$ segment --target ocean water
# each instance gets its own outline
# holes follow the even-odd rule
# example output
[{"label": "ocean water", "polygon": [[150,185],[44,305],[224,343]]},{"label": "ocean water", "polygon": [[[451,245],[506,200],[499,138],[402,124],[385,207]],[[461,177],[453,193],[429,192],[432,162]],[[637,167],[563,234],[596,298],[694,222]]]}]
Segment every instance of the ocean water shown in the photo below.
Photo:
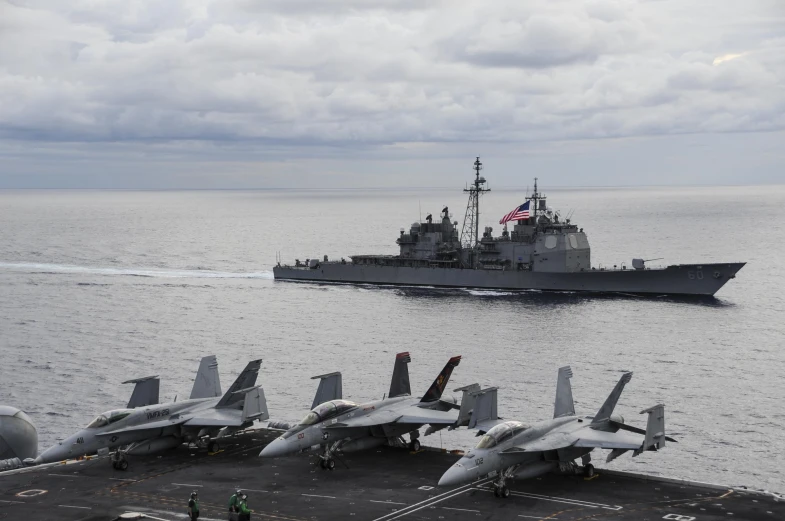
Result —
[{"label": "ocean water", "polygon": [[[659,452],[616,459],[613,468],[785,492],[785,353],[785,263],[785,187],[546,189],[550,205],[567,214],[589,235],[594,265],[628,264],[633,257],[665,258],[653,264],[743,260],[749,264],[711,300],[693,300],[452,289],[326,285],[273,281],[271,270],[279,254],[287,262],[327,254],[334,258],[361,253],[395,254],[399,229],[448,205],[456,220],[463,221],[465,200],[460,190],[344,191],[0,191],[0,402],[24,409],[38,425],[41,450],[85,425],[99,412],[124,406],[132,389],[123,380],[155,374],[161,375],[161,399],[187,397],[200,357],[216,353],[224,390],[249,359],[264,358],[261,374],[272,418],[296,422],[309,408],[316,385],[311,376],[337,370],[344,372],[344,397],[357,400],[380,398],[388,389],[395,352],[410,351],[413,392],[424,392],[450,355],[464,356],[448,388],[474,383],[498,386],[501,416],[531,422],[551,417],[557,368],[569,364],[574,369],[573,390],[579,414],[594,414],[624,371],[635,372],[617,408],[631,425],[646,426],[640,411],[659,402],[666,403],[667,432],[680,441]],[[499,189],[483,197],[481,223],[490,226],[523,199],[523,192]],[[461,449],[477,441],[468,433],[460,431],[422,438],[427,444]],[[605,451],[595,451],[594,462],[603,466]]]}]

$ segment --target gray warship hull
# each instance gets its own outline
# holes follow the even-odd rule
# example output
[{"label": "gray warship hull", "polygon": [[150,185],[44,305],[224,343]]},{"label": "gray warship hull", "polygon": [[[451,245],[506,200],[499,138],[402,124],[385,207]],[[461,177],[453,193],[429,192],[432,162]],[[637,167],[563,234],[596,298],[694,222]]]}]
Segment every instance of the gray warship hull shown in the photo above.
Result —
[{"label": "gray warship hull", "polygon": [[434,267],[416,267],[373,265],[356,265],[351,263],[325,262],[313,267],[277,265],[273,270],[275,280],[290,280],[335,283],[347,283],[515,290],[532,290],[566,292],[613,293],[656,295],[712,296],[743,267],[744,263],[681,264],[659,269],[635,269],[593,270],[566,273],[489,269],[465,269]]}]

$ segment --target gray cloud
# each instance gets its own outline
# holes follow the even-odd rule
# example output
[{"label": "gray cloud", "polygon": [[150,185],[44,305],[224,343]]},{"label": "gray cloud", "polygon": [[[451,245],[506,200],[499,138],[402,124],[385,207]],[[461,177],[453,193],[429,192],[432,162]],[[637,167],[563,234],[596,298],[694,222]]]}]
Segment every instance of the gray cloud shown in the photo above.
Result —
[{"label": "gray cloud", "polygon": [[[276,162],[300,173],[320,157],[335,163],[335,170],[352,171],[351,161],[441,160],[442,154],[484,153],[478,147],[508,158],[549,143],[607,143],[621,148],[618,139],[656,139],[660,136],[696,135],[712,136],[746,133],[776,133],[785,130],[785,9],[775,0],[757,0],[746,3],[742,13],[731,3],[662,1],[658,2],[539,0],[524,2],[349,0],[294,0],[262,2],[235,0],[106,1],[0,0],[0,154],[11,154],[0,168],[0,184],[19,186],[21,171],[32,186],[52,182],[51,176],[36,181],[36,172],[53,172],[58,160],[64,175],[86,165],[110,163],[111,157],[166,170],[161,165],[200,157],[217,178],[210,186],[227,181],[225,172],[247,167],[250,176],[243,185],[254,185],[251,164]],[[127,182],[129,173],[117,174],[109,184]],[[715,159],[703,149],[692,151],[710,163]],[[782,155],[768,158],[781,166]]]}]

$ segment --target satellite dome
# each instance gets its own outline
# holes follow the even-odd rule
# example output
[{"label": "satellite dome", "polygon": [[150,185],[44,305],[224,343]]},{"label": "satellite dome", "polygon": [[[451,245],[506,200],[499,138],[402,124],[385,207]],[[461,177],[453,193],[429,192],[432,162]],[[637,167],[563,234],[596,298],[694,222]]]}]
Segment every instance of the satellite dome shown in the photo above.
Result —
[{"label": "satellite dome", "polygon": [[22,460],[36,457],[38,450],[38,436],[36,428],[29,416],[22,411],[13,407],[0,405],[0,460],[15,458]]}]

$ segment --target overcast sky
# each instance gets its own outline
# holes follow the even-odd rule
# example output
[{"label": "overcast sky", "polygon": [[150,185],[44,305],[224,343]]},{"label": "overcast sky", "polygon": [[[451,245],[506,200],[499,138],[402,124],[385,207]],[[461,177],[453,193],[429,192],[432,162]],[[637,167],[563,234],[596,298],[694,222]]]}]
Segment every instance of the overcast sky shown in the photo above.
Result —
[{"label": "overcast sky", "polygon": [[785,182],[785,0],[517,0],[513,1],[421,0],[0,0],[0,187],[205,188],[367,186],[464,186],[475,155],[481,155],[494,186],[527,186],[536,174],[550,185],[727,184]]}]

